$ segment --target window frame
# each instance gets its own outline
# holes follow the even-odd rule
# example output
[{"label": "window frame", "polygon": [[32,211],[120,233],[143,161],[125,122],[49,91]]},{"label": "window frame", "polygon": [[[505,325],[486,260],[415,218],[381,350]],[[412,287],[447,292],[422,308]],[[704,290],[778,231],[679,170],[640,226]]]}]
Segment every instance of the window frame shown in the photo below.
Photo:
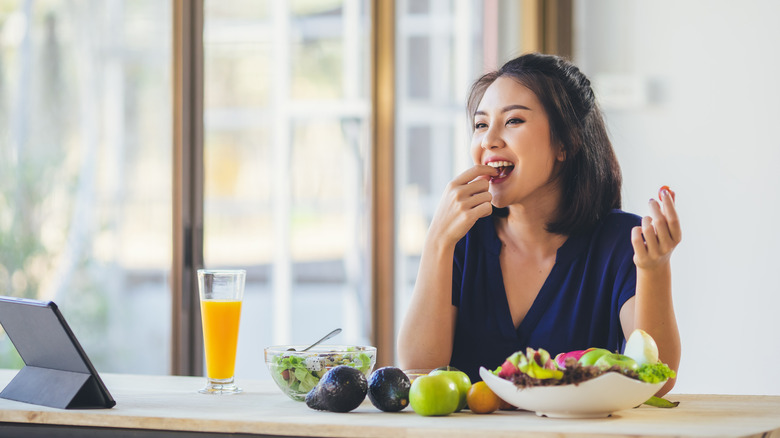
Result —
[{"label": "window frame", "polygon": [[196,276],[197,270],[203,267],[203,217],[204,189],[203,136],[204,131],[203,110],[203,10],[203,0],[173,0],[173,125],[173,201],[172,210],[173,252],[171,272],[172,321],[171,364],[171,375],[203,375],[203,344]]}]

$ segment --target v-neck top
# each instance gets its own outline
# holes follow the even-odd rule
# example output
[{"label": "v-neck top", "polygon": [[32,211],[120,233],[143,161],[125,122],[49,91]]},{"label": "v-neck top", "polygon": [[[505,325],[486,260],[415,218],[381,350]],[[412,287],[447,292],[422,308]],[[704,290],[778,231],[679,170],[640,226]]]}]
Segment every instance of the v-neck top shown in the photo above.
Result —
[{"label": "v-neck top", "polygon": [[557,251],[554,266],[524,318],[515,330],[507,300],[499,258],[502,245],[497,233],[493,216],[481,218],[456,246],[453,263],[452,304],[458,308],[451,365],[467,373],[473,382],[480,380],[478,372],[480,366],[495,370],[511,354],[529,347],[536,349],[543,348],[551,354],[597,347],[621,352],[625,341],[619,317],[620,310],[624,303],[636,293],[636,268],[633,261],[634,253],[630,238],[632,227],[642,224],[639,216],[618,210],[613,210],[588,233],[570,236]]}]

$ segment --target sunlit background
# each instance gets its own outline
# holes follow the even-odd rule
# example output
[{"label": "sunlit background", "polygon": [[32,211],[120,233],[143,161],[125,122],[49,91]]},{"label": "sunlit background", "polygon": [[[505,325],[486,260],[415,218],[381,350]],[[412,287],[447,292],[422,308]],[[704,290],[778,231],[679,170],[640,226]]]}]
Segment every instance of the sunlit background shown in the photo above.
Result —
[{"label": "sunlit background", "polygon": [[338,1],[230,2],[211,0],[205,2],[204,42],[205,60],[205,197],[204,242],[205,266],[214,268],[241,266],[248,270],[236,374],[265,377],[262,348],[267,345],[313,341],[331,329],[341,327],[344,333],[335,342],[368,345],[369,325],[367,179],[369,100],[369,2],[361,0]]},{"label": "sunlit background", "polygon": [[[56,301],[100,373],[168,374],[171,368],[172,158],[172,6],[159,0],[0,0],[0,294]],[[668,184],[676,191],[685,236],[673,259],[675,303],[683,339],[683,357],[676,392],[780,394],[780,381],[754,373],[727,373],[718,365],[726,352],[741,351],[740,360],[760,366],[780,362],[780,293],[775,276],[780,238],[773,223],[780,210],[780,146],[775,130],[780,90],[777,79],[780,4],[769,0],[707,1],[574,0],[573,59],[594,82],[624,174],[624,209],[643,215],[660,185]],[[370,66],[371,0],[204,1],[204,161],[205,165],[204,250],[206,268],[247,268],[247,282],[236,373],[238,378],[269,379],[262,362],[262,347],[277,343],[307,343],[335,327],[343,327],[339,343],[370,343]],[[396,2],[395,116],[396,204],[395,317],[398,328],[414,284],[421,246],[429,222],[446,182],[469,165],[469,134],[464,107],[469,84],[481,73],[521,53],[520,2],[504,0],[401,0]],[[23,366],[7,338],[0,339],[0,368]],[[500,11],[497,21],[484,11]]]},{"label": "sunlit background", "polygon": [[[171,310],[168,276],[171,264],[171,28],[171,10],[165,1],[0,1],[0,294],[56,301],[98,369],[126,372],[167,372]],[[7,337],[0,347],[0,366],[22,366]]]}]

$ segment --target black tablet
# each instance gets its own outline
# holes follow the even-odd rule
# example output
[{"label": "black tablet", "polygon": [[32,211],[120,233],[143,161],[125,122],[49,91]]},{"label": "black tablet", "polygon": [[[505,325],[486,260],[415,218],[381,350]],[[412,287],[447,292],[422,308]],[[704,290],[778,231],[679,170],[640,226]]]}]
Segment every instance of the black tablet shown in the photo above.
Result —
[{"label": "black tablet", "polygon": [[0,397],[18,401],[59,408],[110,408],[116,404],[84,351],[54,302],[0,296],[0,323],[26,365],[0,393]]}]

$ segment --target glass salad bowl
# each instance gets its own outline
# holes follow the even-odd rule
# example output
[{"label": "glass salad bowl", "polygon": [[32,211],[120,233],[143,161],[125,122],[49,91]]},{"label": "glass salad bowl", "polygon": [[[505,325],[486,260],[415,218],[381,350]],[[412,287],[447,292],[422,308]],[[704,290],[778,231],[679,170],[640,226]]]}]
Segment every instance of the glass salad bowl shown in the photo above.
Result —
[{"label": "glass salad bowl", "polygon": [[358,369],[368,378],[376,362],[376,348],[371,346],[321,345],[316,346],[307,351],[301,351],[307,345],[282,345],[267,347],[264,351],[265,361],[272,378],[281,390],[292,399],[298,401],[303,401],[307,393],[316,386],[320,379],[329,369],[341,365],[346,365]]}]

